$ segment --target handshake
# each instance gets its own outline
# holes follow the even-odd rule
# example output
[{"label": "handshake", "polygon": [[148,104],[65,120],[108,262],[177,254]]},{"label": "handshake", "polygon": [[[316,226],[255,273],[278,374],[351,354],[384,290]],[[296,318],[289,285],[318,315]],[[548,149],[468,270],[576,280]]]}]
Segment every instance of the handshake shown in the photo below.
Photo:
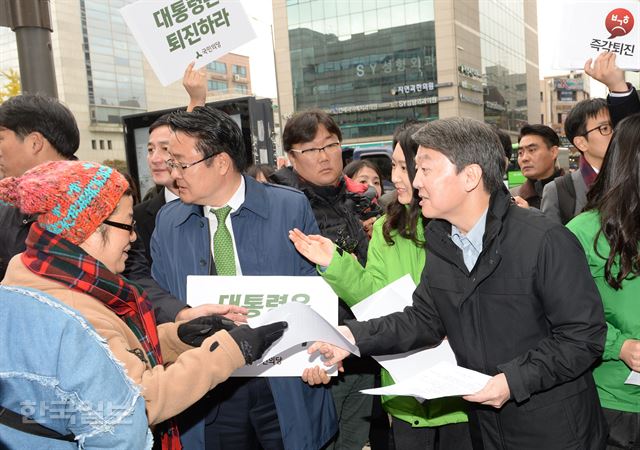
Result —
[{"label": "handshake", "polygon": [[247,325],[238,326],[232,321],[223,317],[211,315],[211,316],[200,317],[179,325],[177,332],[181,341],[191,346],[198,347],[203,343],[206,338],[221,330],[227,330],[238,346],[245,360],[246,364],[250,364],[261,358],[264,353],[275,341],[281,337],[288,326],[287,322],[277,322],[259,327],[252,328]]}]

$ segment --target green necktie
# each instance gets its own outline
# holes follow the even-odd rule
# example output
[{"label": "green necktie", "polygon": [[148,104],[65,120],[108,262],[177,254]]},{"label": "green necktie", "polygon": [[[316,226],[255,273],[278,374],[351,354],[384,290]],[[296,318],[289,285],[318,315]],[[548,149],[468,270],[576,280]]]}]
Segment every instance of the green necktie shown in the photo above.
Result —
[{"label": "green necktie", "polygon": [[214,244],[214,254],[216,270],[218,275],[236,275],[235,255],[232,236],[226,224],[226,219],[232,209],[228,205],[218,209],[211,208],[210,211],[216,216],[218,224],[213,238]]}]

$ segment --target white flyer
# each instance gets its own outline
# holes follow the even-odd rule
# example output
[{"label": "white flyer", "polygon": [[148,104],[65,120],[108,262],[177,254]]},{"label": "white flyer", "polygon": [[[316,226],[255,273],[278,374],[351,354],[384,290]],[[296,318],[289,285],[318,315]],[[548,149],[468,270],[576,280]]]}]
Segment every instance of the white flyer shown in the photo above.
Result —
[{"label": "white flyer", "polygon": [[256,37],[243,6],[239,0],[205,0],[201,2],[193,2],[170,0],[141,0],[120,8],[120,13],[161,83],[164,87],[177,80],[181,79],[187,66],[191,61],[195,61],[195,69],[200,68],[240,46],[252,40]]},{"label": "white flyer", "polygon": [[[338,312],[338,300],[336,295],[321,277],[307,276],[187,276],[187,303],[193,307],[207,303],[240,305],[249,309],[248,320],[251,325],[255,326],[280,320],[287,320],[289,327],[281,339],[275,345],[279,353],[275,354],[273,348],[263,356],[262,360],[236,370],[231,376],[300,376],[305,368],[320,365],[324,367],[320,355],[307,355],[307,343],[311,344],[315,340],[331,339],[335,343],[344,345],[345,340],[332,334],[326,326],[331,326],[337,334]],[[302,309],[296,308],[297,304],[305,305],[311,308],[316,316],[309,314]],[[290,304],[294,304],[289,308],[276,313],[275,308]],[[337,371],[334,366],[329,373],[334,376]]]},{"label": "white flyer", "polygon": [[443,361],[409,378],[390,386],[372,389],[362,390],[361,393],[372,395],[401,395],[412,396],[424,399],[432,399],[444,397],[468,395],[476,393],[485,387],[491,376],[451,364]]},{"label": "white flyer", "polygon": [[[358,320],[363,321],[384,316],[402,310],[406,307],[412,305],[412,295],[416,287],[411,278],[408,274],[383,288],[352,307],[354,314]],[[397,382],[413,377],[417,370],[425,369],[444,361],[454,365],[458,364],[448,341],[444,340],[439,346],[429,349],[419,349],[400,354],[379,356],[373,356],[391,375]]]}]

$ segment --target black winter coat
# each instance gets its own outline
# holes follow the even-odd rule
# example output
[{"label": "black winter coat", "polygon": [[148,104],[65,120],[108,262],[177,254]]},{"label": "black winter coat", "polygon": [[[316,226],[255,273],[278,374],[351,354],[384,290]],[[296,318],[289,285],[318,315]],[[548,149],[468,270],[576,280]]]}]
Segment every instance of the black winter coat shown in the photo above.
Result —
[{"label": "black winter coat", "polygon": [[602,354],[607,330],[600,296],[590,274],[583,251],[575,237],[563,226],[553,223],[538,212],[514,206],[506,190],[494,194],[490,200],[482,252],[470,273],[465,266],[462,251],[450,240],[451,224],[441,220],[432,220],[426,230],[427,258],[421,281],[414,294],[413,305],[402,312],[367,322],[347,322],[363,355],[379,355],[397,353],[437,344],[447,335],[459,365],[491,375],[505,373],[512,397],[500,410],[469,402],[469,415],[474,448],[495,449],[604,449],[607,433],[590,368]]},{"label": "black winter coat", "polygon": [[[322,236],[329,238],[345,251],[355,254],[361,264],[365,266],[368,247],[368,238],[356,213],[353,208],[355,204],[348,198],[344,179],[338,188],[334,189],[317,186],[304,182],[292,168],[283,168],[271,176],[271,181],[276,183],[293,187],[302,191],[310,202],[311,206]],[[351,319],[355,317],[348,306],[340,300],[339,319],[341,325],[345,319]],[[335,191],[329,195],[328,190]]]}]

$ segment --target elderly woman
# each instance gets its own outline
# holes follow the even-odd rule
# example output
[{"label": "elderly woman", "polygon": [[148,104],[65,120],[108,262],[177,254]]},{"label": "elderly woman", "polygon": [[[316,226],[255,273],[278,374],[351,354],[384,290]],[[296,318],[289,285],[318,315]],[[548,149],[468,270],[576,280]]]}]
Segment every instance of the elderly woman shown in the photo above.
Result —
[{"label": "elderly woman", "polygon": [[288,324],[281,322],[254,329],[236,326],[226,319],[211,316],[184,323],[170,323],[156,326],[152,309],[143,292],[134,284],[117,274],[123,270],[131,242],[135,239],[131,192],[125,177],[112,169],[95,163],[76,161],[56,161],[43,164],[16,178],[7,178],[0,181],[0,203],[18,206],[24,213],[38,215],[26,241],[26,251],[10,261],[3,285],[20,286],[37,289],[49,294],[82,313],[106,341],[117,359],[125,366],[127,373],[143,390],[149,424],[165,422],[159,428],[163,450],[180,448],[178,429],[169,419],[196,402],[212,388],[229,377],[234,370],[257,359],[283,332]]}]

